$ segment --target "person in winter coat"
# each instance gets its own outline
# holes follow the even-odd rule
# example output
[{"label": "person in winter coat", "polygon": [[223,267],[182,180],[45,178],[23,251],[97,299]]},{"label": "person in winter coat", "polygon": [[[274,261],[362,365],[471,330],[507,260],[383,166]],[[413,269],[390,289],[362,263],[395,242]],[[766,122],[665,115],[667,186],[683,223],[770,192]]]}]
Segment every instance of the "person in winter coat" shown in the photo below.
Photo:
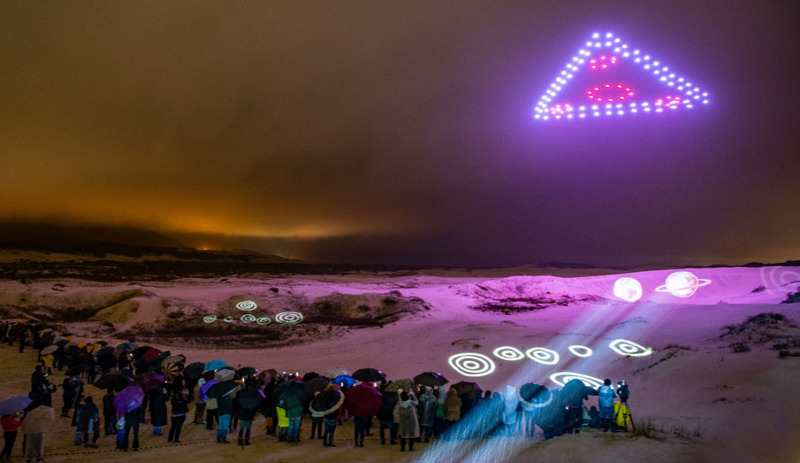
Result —
[{"label": "person in winter coat", "polygon": [[32,413],[35,409],[44,407],[44,411],[51,419],[54,413],[51,407],[46,406],[36,402],[32,402],[23,411],[23,419],[22,428],[24,435],[24,452],[28,463],[34,461],[41,462],[44,455],[45,434],[37,423],[36,419],[32,419],[35,413]]},{"label": "person in winter coat", "polygon": [[78,394],[79,382],[75,376],[65,378],[62,384],[62,394],[63,404],[61,412],[61,417],[69,417],[69,411],[75,404],[76,398]]},{"label": "person in winter coat", "polygon": [[516,388],[511,385],[507,385],[504,393],[502,394],[503,398],[503,409],[502,422],[504,426],[504,434],[510,436],[516,435],[516,429],[518,416],[519,400]]},{"label": "person in winter coat", "polygon": [[398,436],[400,439],[401,451],[405,451],[406,443],[409,447],[409,451],[414,451],[413,445],[415,440],[420,437],[420,432],[417,409],[419,402],[412,392],[402,391],[400,394],[398,403],[395,409],[396,422],[398,423]]},{"label": "person in winter coat", "polygon": [[256,412],[255,408],[242,406],[237,397],[237,402],[239,402],[239,419],[238,442],[237,440],[238,445],[250,445],[250,439],[251,429]]},{"label": "person in winter coat", "polygon": [[617,395],[611,386],[611,379],[605,379],[603,385],[598,388],[599,413],[602,427],[604,432],[610,431],[608,430],[612,428],[612,422],[614,418],[614,399]]},{"label": "person in winter coat", "polygon": [[4,415],[0,420],[4,433],[4,447],[0,454],[0,458],[5,458],[9,459],[11,457],[12,451],[18,432],[18,428],[22,425],[22,421],[19,417],[19,413],[15,413],[12,415]]},{"label": "person in winter coat", "polygon": [[125,420],[123,441],[122,446],[122,451],[127,451],[129,446],[129,441],[132,433],[133,433],[132,440],[132,450],[136,452],[139,448],[139,441],[138,434],[139,426],[142,414],[142,409],[141,406],[130,411],[124,415]]},{"label": "person in winter coat", "polygon": [[421,429],[424,434],[426,443],[429,442],[433,432],[433,427],[435,422],[437,403],[437,398],[434,396],[432,387],[425,387],[425,391],[422,396],[419,397],[419,422]]},{"label": "person in winter coat", "polygon": [[[312,424],[311,433],[308,440],[314,439],[315,433],[317,434],[317,438],[322,438],[323,427],[324,421],[324,414],[310,409]],[[316,395],[320,393],[318,392],[314,394],[316,398]]]},{"label": "person in winter coat", "polygon": [[390,444],[394,446],[397,442],[397,429],[394,417],[394,410],[399,400],[398,395],[393,393],[383,393],[382,398],[382,407],[377,416],[379,423],[379,431],[381,444],[386,444],[385,430],[389,431]]},{"label": "person in winter coat", "polygon": [[451,426],[453,422],[460,420],[461,400],[458,395],[458,391],[451,387],[444,402],[444,409],[445,419]]},{"label": "person in winter coat", "polygon": [[116,412],[114,402],[116,395],[113,389],[109,389],[107,393],[104,396],[102,402],[103,406],[104,428],[104,435],[106,436],[114,434],[117,434],[116,421]]},{"label": "person in winter coat", "polygon": [[217,405],[217,416],[218,420],[217,435],[217,443],[231,443],[227,438],[227,434],[229,431],[233,406],[233,401],[229,394],[216,399]]},{"label": "person in winter coat", "polygon": [[[75,445],[79,445],[85,443],[87,447],[97,447],[96,442],[100,436],[99,429],[99,411],[91,396],[85,398],[83,405],[78,410],[78,420],[75,438]],[[91,442],[89,444],[89,434],[95,431]]]},{"label": "person in winter coat", "polygon": [[151,422],[153,429],[153,436],[163,436],[161,427],[167,425],[167,403],[169,396],[168,391],[164,388],[158,388],[152,396],[150,408]]},{"label": "person in winter coat", "polygon": [[179,443],[182,426],[185,421],[187,414],[189,410],[188,405],[190,401],[189,394],[187,389],[183,389],[179,391],[175,391],[171,399],[171,408],[172,406],[170,428],[168,436],[168,442]]},{"label": "person in winter coat", "polygon": [[192,396],[195,407],[194,417],[193,420],[193,424],[204,424],[204,414],[206,406],[206,403],[201,392],[201,387],[205,382],[205,380],[201,378],[193,389]]},{"label": "person in winter coat", "polygon": [[[338,409],[331,412],[324,417],[323,446],[330,447],[336,447],[333,443],[333,439],[338,421],[340,410]],[[341,391],[340,385],[334,384],[329,384],[326,389],[335,389]]]}]

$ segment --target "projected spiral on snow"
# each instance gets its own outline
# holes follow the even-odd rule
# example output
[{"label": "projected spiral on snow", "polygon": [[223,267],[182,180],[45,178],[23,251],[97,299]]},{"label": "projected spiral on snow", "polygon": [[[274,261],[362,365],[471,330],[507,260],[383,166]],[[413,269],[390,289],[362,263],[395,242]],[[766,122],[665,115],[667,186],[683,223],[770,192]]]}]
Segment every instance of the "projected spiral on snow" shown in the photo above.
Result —
[{"label": "projected spiral on snow", "polygon": [[550,380],[562,387],[571,380],[577,379],[584,383],[587,386],[595,389],[603,385],[605,383],[601,379],[587,375],[573,372],[558,372],[550,375]]},{"label": "projected spiral on snow", "polygon": [[627,356],[646,356],[652,354],[652,348],[646,348],[639,344],[629,340],[623,339],[616,339],[609,344],[609,346],[612,350],[620,355]]},{"label": "projected spiral on snow", "polygon": [[203,320],[205,323],[209,323],[209,324],[214,322],[217,320],[217,316],[215,315],[208,315],[203,318]]},{"label": "projected spiral on snow", "polygon": [[553,365],[559,362],[559,357],[558,353],[552,350],[541,347],[533,347],[535,348],[528,349],[525,353],[528,358],[542,364],[549,365]]},{"label": "projected spiral on snow", "polygon": [[256,309],[257,308],[257,304],[253,301],[242,301],[236,304],[236,308],[243,311],[251,311]]},{"label": "projected spiral on snow", "polygon": [[576,356],[585,358],[586,357],[590,357],[593,353],[592,349],[586,346],[578,345],[572,345],[568,347],[568,348],[571,353]]},{"label": "projected spiral on snow", "polygon": [[232,316],[228,316],[223,319],[224,322],[229,323],[234,321],[234,318]]},{"label": "projected spiral on snow", "polygon": [[279,323],[286,324],[294,324],[299,323],[303,321],[303,316],[300,312],[285,311],[287,312],[282,312],[275,315],[275,321]]},{"label": "projected spiral on snow", "polygon": [[260,325],[266,325],[271,323],[271,319],[268,317],[260,317],[256,319],[256,323]]},{"label": "projected spiral on snow", "polygon": [[504,346],[496,348],[492,353],[497,357],[503,360],[516,361],[524,359],[525,355],[518,349],[512,346]]},{"label": "projected spiral on snow", "polygon": [[766,288],[770,290],[777,289],[784,290],[784,286],[794,283],[800,283],[800,271],[792,269],[773,267],[762,267],[760,270],[760,277]]},{"label": "projected spiral on snow", "polygon": [[248,323],[256,321],[256,317],[254,315],[250,314],[246,314],[241,317],[240,318],[241,321],[245,323]]},{"label": "projected spiral on snow", "polygon": [[449,365],[460,374],[464,376],[475,377],[488,375],[492,373],[496,367],[492,359],[484,355],[476,353],[459,353],[451,356],[448,360]]}]

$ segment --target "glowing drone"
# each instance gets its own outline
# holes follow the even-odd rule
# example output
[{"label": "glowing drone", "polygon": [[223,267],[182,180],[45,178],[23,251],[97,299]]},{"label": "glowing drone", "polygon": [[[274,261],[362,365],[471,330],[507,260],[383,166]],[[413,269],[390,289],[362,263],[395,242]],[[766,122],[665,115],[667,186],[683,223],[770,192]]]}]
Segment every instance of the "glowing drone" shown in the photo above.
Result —
[{"label": "glowing drone", "polygon": [[540,98],[534,109],[534,118],[540,120],[585,118],[590,117],[617,116],[640,113],[660,113],[682,109],[689,109],[699,104],[709,104],[708,94],[683,77],[677,75],[662,63],[637,49],[633,49],[611,33],[601,34],[595,33],[566,65]]}]

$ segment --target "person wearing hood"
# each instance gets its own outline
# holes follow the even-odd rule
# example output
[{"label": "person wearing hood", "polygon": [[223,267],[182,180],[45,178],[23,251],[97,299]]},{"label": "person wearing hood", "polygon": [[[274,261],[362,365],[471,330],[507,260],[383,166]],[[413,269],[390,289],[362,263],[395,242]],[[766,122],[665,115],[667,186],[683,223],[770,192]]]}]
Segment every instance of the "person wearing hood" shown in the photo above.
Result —
[{"label": "person wearing hood", "polygon": [[[84,401],[83,405],[78,408],[77,415],[77,426],[74,445],[79,445],[85,443],[87,447],[97,447],[96,442],[100,436],[98,422],[99,424],[99,411],[91,396],[87,396]],[[89,440],[89,435],[94,429],[94,435],[90,445]]]},{"label": "person wearing hood", "polygon": [[424,441],[429,442],[433,432],[433,428],[436,416],[437,400],[433,393],[433,388],[425,386],[425,391],[419,399],[419,422],[422,432],[425,436]]},{"label": "person wearing hood", "polygon": [[116,423],[116,411],[114,402],[116,395],[113,389],[109,389],[102,399],[104,422],[104,435],[108,436],[113,434],[117,434]]},{"label": "person wearing hood", "polygon": [[171,419],[170,428],[168,436],[168,442],[180,443],[180,438],[181,430],[189,410],[188,405],[190,401],[188,389],[176,390],[173,394],[171,400]]},{"label": "person wearing hood", "polygon": [[457,421],[461,418],[460,412],[461,408],[461,400],[456,389],[451,387],[448,392],[447,397],[444,402],[444,409],[445,431]]},{"label": "person wearing hood", "polygon": [[382,407],[377,416],[379,423],[379,432],[381,444],[386,444],[385,430],[389,431],[390,444],[394,446],[397,442],[397,429],[394,418],[394,409],[398,402],[399,398],[397,394],[387,393],[383,393],[382,398]]},{"label": "person wearing hood", "polygon": [[515,434],[517,423],[519,404],[519,400],[516,388],[511,385],[507,385],[504,393],[502,394],[503,398],[503,410],[502,421],[505,428],[505,434],[511,436]]},{"label": "person wearing hood", "polygon": [[611,387],[611,379],[605,379],[604,384],[597,389],[598,393],[599,415],[602,427],[604,432],[608,432],[610,429],[614,430],[612,427],[612,423],[614,419],[614,399],[616,396],[615,390]]},{"label": "person wearing hood", "polygon": [[395,420],[398,425],[398,436],[400,439],[401,451],[405,451],[406,443],[408,443],[409,451],[414,451],[413,445],[415,440],[420,437],[420,432],[417,409],[419,402],[411,390],[407,391],[401,391],[399,395],[399,400],[395,408]]},{"label": "person wearing hood", "polygon": [[155,393],[151,396],[150,413],[154,436],[162,436],[162,427],[167,425],[167,401],[169,397],[168,391],[162,387],[155,391]]}]

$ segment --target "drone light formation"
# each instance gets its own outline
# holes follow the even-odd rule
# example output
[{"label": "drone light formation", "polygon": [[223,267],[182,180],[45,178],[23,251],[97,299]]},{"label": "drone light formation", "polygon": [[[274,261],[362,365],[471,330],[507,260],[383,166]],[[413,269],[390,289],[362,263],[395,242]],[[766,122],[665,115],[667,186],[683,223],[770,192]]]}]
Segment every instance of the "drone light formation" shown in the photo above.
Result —
[{"label": "drone light formation", "polygon": [[[709,103],[708,94],[685,78],[676,74],[668,67],[638,49],[634,49],[610,32],[605,34],[595,33],[566,65],[547,89],[534,108],[534,118],[538,120],[563,119],[583,119],[589,117],[620,116],[627,114],[646,113],[660,113],[682,109],[690,109],[697,105],[705,105]],[[623,63],[628,63],[650,77],[664,92],[653,99],[647,98],[638,93],[635,86],[626,82],[608,80],[603,74],[613,70]],[[580,96],[575,97],[575,101],[564,101],[559,98],[563,90],[583,71],[590,72],[594,83],[589,87],[581,90]]]}]

